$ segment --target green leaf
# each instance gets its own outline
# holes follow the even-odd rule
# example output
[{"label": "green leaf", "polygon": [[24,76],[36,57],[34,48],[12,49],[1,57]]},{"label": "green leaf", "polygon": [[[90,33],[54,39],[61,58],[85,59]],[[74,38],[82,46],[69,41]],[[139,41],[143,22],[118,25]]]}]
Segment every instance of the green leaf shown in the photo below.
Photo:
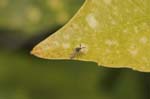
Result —
[{"label": "green leaf", "polygon": [[131,68],[135,70],[146,72],[150,72],[150,33],[150,9],[149,4],[150,6],[150,1],[148,0],[91,0],[86,0],[84,4],[73,18],[61,29],[43,41],[33,49],[32,54],[42,58],[51,59],[70,59],[86,61],[92,61],[97,63],[102,66],[120,68],[120,67]]}]

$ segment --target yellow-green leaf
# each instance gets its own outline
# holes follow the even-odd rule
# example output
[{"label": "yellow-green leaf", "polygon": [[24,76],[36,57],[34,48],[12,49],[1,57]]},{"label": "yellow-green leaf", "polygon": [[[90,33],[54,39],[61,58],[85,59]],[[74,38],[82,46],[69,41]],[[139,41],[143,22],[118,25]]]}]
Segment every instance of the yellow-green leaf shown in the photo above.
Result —
[{"label": "yellow-green leaf", "polygon": [[32,54],[42,58],[51,59],[71,59],[87,61],[92,61],[97,63],[103,66],[120,68],[121,67],[126,67],[145,72],[150,72],[150,13],[150,0],[86,0],[84,4],[73,18],[61,29],[43,41],[33,49]]}]

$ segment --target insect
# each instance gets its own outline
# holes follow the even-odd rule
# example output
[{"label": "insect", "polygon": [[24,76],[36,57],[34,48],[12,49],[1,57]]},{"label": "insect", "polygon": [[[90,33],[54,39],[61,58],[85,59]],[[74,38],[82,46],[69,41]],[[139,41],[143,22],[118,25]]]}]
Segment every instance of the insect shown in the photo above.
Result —
[{"label": "insect", "polygon": [[87,48],[85,47],[80,44],[80,46],[75,48],[73,52],[70,57],[70,59],[74,59],[81,51],[83,48]]}]

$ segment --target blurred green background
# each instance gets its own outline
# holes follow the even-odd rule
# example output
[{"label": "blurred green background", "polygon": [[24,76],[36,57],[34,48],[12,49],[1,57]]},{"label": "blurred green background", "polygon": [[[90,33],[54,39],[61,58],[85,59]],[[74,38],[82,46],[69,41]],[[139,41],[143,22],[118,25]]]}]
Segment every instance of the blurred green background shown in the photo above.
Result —
[{"label": "blurred green background", "polygon": [[81,6],[85,0],[0,0],[0,99],[150,99],[150,73],[143,73],[131,70],[132,69],[116,69],[100,67],[95,63],[89,62],[70,61],[64,60],[46,60],[37,58],[31,55],[30,54],[31,49],[42,40],[53,33],[64,25],[77,11]]}]

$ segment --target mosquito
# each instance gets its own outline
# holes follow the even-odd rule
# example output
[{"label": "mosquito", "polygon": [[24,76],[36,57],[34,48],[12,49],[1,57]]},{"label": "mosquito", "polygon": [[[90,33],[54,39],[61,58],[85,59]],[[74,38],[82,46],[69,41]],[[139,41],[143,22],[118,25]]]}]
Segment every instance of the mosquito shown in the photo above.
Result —
[{"label": "mosquito", "polygon": [[70,57],[70,59],[74,59],[81,51],[83,49],[87,47],[83,47],[80,43],[80,46],[75,48],[73,52]]}]

